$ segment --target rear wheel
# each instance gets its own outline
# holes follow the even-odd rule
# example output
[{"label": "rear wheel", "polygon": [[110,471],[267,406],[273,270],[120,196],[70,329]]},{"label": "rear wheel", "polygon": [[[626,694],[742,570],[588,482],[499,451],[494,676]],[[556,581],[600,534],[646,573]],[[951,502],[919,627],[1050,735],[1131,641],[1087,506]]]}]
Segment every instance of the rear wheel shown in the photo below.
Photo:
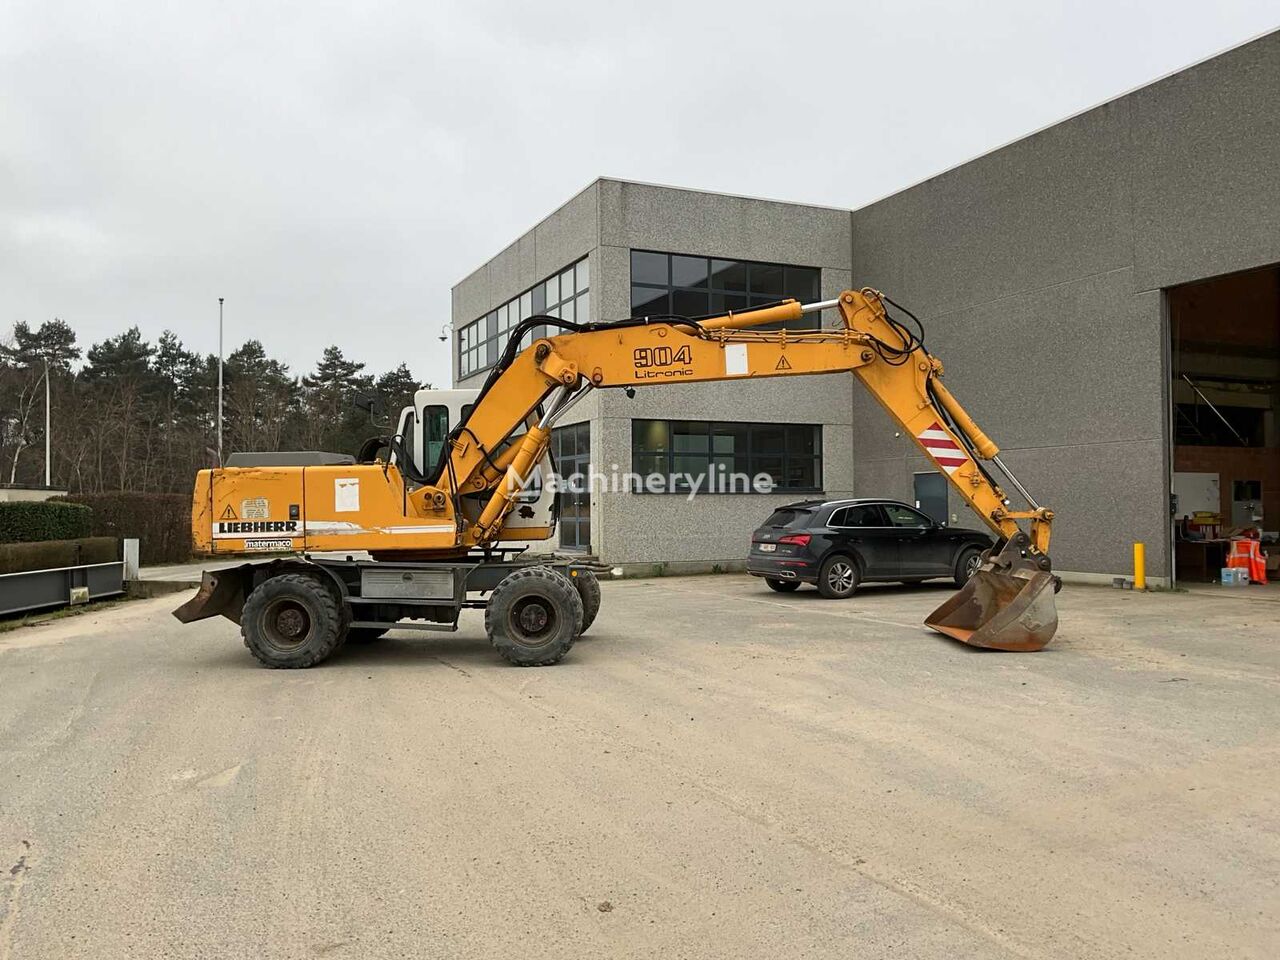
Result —
[{"label": "rear wheel", "polygon": [[486,631],[493,645],[505,659],[518,666],[541,666],[558,662],[571,648],[583,625],[583,605],[578,590],[567,577],[545,567],[527,567],[513,572],[501,581],[490,596],[485,612]]},{"label": "rear wheel", "polygon": [[843,599],[852,595],[857,589],[860,579],[860,574],[857,564],[852,558],[841,555],[827,557],[820,567],[817,585],[822,596],[828,599]]},{"label": "rear wheel", "polygon": [[956,586],[963,587],[978,570],[982,562],[982,553],[975,547],[968,547],[961,551],[957,559],[953,576]]},{"label": "rear wheel", "polygon": [[767,585],[773,590],[780,593],[786,593],[793,592],[798,589],[800,585],[799,581],[791,580],[784,580],[773,578],[765,578]]},{"label": "rear wheel", "polygon": [[582,624],[579,634],[584,633],[593,622],[601,606],[601,592],[598,580],[590,570],[578,570],[569,579],[578,592],[583,608]]},{"label": "rear wheel", "polygon": [[281,574],[266,580],[251,592],[244,605],[241,618],[241,632],[246,646],[261,663],[272,668],[293,669],[310,667],[324,660],[340,646],[343,640],[343,622],[338,599],[330,588],[314,577],[298,574]]}]

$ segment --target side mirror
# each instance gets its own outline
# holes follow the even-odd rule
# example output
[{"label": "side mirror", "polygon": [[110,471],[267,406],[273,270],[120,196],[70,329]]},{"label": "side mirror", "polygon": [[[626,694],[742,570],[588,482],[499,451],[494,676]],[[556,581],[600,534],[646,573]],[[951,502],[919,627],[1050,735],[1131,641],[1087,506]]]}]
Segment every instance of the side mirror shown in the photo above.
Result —
[{"label": "side mirror", "polygon": [[382,428],[389,427],[389,422],[379,422],[379,415],[383,410],[383,404],[380,398],[375,394],[362,394],[356,396],[353,401],[354,405],[368,414],[370,422],[375,426]]}]

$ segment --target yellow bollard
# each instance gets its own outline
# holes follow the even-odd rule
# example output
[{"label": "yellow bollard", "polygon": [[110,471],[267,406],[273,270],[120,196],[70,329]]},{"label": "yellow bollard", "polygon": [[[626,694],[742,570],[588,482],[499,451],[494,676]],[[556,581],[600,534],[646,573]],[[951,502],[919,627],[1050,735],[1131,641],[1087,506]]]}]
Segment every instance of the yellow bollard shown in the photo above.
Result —
[{"label": "yellow bollard", "polygon": [[1134,590],[1145,590],[1146,586],[1145,575],[1145,545],[1140,542],[1135,542],[1133,546],[1134,580]]}]

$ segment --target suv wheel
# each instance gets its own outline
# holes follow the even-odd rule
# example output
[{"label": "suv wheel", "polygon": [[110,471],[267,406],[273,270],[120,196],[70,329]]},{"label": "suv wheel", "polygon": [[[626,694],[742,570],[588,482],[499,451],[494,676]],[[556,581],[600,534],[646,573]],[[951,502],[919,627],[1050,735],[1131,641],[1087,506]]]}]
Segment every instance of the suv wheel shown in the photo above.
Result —
[{"label": "suv wheel", "polygon": [[957,559],[954,574],[954,581],[957,586],[963,587],[978,570],[982,563],[982,554],[976,547],[970,547],[962,550]]},{"label": "suv wheel", "polygon": [[860,581],[860,574],[856,561],[845,555],[834,555],[824,560],[819,571],[817,586],[822,596],[828,599],[844,599],[854,594]]}]

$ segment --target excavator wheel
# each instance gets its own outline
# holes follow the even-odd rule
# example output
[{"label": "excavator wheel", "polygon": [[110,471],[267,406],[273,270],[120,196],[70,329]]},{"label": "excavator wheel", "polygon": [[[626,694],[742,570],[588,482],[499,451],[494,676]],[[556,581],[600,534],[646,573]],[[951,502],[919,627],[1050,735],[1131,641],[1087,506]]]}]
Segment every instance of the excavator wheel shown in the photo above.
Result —
[{"label": "excavator wheel", "polygon": [[503,657],[517,666],[542,666],[556,663],[567,654],[583,627],[583,603],[578,591],[568,578],[553,569],[532,566],[516,570],[504,578],[492,592],[485,609],[485,628],[491,642]]},{"label": "excavator wheel", "polygon": [[585,632],[595,619],[601,604],[601,592],[598,580],[590,570],[580,569],[575,571],[569,578],[571,583],[575,586],[581,600],[583,608],[583,617],[579,635]]},{"label": "excavator wheel", "polygon": [[268,578],[252,591],[245,602],[241,617],[241,629],[246,647],[266,667],[281,669],[294,669],[311,667],[327,658],[342,645],[344,621],[334,591],[314,577],[301,574],[281,574]]}]

